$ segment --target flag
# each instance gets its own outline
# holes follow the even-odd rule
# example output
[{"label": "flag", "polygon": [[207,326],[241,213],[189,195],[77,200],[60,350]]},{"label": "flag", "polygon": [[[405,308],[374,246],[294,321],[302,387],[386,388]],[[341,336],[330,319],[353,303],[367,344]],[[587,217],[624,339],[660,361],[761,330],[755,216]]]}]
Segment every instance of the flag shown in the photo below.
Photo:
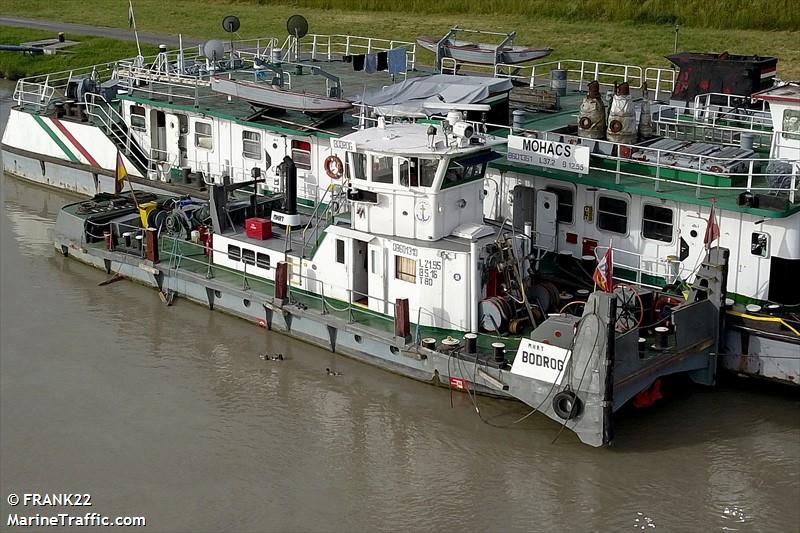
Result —
[{"label": "flag", "polygon": [[115,180],[115,191],[117,194],[121,192],[123,188],[123,183],[128,175],[127,170],[126,170],[121,152],[118,151],[116,163]]},{"label": "flag", "polygon": [[129,0],[129,4],[128,17],[129,28],[134,26],[134,16],[132,4],[132,0]]},{"label": "flag", "polygon": [[610,245],[603,257],[599,262],[595,270],[593,277],[594,282],[602,291],[611,292],[613,287],[613,283],[612,279],[613,275],[613,264],[612,249]]},{"label": "flag", "polygon": [[714,204],[712,204],[707,224],[704,240],[704,244],[706,249],[710,248],[712,242],[720,237],[720,230],[718,225],[716,221],[715,215]]}]

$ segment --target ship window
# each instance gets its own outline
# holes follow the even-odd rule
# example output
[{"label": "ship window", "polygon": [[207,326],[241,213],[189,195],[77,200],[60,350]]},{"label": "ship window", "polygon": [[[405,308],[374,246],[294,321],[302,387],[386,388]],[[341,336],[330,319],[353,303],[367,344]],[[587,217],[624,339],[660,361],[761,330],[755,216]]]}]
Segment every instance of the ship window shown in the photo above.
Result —
[{"label": "ship window", "polygon": [[297,168],[307,170],[311,169],[311,146],[309,142],[306,141],[292,140],[292,158]]},{"label": "ship window", "polygon": [[238,246],[230,245],[228,247],[228,258],[234,261],[239,261],[241,258],[241,250]]},{"label": "ship window", "polygon": [[[460,181],[470,181],[474,179],[479,178],[484,174],[485,163],[468,164],[466,165],[462,163],[462,161],[456,159],[451,161],[445,174],[444,185],[454,184]],[[474,159],[473,156],[467,159]]]},{"label": "ship window", "polygon": [[573,190],[560,187],[546,187],[545,190],[556,194],[558,199],[557,218],[558,222],[571,224],[573,220],[574,194]]},{"label": "ship window", "polygon": [[353,166],[353,178],[361,180],[367,180],[367,157],[365,154],[357,153],[353,153],[352,155],[354,163]]},{"label": "ship window", "polygon": [[393,183],[393,158],[388,156],[372,156],[372,181],[376,183],[382,183],[389,184]]},{"label": "ship window", "polygon": [[336,239],[336,262],[341,264],[345,264],[345,244],[344,240],[340,239]]},{"label": "ship window", "polygon": [[242,261],[247,265],[255,265],[255,251],[248,249],[242,249]]},{"label": "ship window", "polygon": [[416,260],[414,259],[398,255],[395,255],[395,278],[401,280],[411,283],[416,283]]},{"label": "ship window", "polygon": [[751,233],[751,254],[762,257],[769,257],[769,237],[768,233],[756,232]]},{"label": "ship window", "polygon": [[251,131],[243,131],[242,134],[243,157],[260,160],[261,158],[261,137],[260,133]]},{"label": "ship window", "polygon": [[213,150],[212,131],[211,124],[209,123],[197,121],[195,124],[195,146],[199,148],[210,150]]},{"label": "ship window", "polygon": [[619,198],[604,196],[599,196],[598,201],[598,214],[597,219],[599,229],[615,233],[623,234],[627,234],[627,211],[628,205],[626,201]]},{"label": "ship window", "polygon": [[782,128],[783,132],[782,136],[786,139],[800,140],[800,110],[786,109],[783,114],[783,121]]},{"label": "ship window", "polygon": [[258,253],[256,259],[256,265],[261,268],[268,270],[270,269],[270,255],[263,253]]},{"label": "ship window", "polygon": [[668,242],[672,242],[673,226],[673,211],[671,209],[650,204],[645,204],[643,209],[642,230],[642,234],[645,238]]},{"label": "ship window", "polygon": [[134,106],[136,105],[130,107],[130,116],[131,128],[142,131],[146,130],[145,108],[141,106]]},{"label": "ship window", "polygon": [[419,159],[419,185],[422,187],[431,187],[434,182],[439,164],[439,161],[434,159]]}]

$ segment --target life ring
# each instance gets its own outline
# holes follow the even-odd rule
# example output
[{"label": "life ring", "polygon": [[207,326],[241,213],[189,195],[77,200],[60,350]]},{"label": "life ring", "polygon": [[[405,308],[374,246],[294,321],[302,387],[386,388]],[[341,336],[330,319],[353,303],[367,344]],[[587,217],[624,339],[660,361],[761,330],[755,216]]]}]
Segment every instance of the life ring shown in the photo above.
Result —
[{"label": "life ring", "polygon": [[331,155],[326,158],[324,162],[324,167],[327,174],[330,178],[335,179],[339,179],[343,174],[344,169],[342,160],[336,155]]},{"label": "life ring", "polygon": [[569,420],[574,418],[580,414],[582,410],[582,402],[572,390],[567,389],[560,392],[554,396],[552,406],[556,415],[565,420]]}]

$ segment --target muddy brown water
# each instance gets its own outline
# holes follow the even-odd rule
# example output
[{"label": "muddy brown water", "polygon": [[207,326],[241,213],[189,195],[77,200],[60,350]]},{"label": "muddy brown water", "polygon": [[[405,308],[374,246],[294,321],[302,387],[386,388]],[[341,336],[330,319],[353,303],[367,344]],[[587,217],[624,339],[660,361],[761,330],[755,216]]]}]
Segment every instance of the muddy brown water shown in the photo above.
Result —
[{"label": "muddy brown water", "polygon": [[[467,396],[439,389],[357,363],[180,299],[167,308],[152,290],[126,281],[98,287],[106,274],[56,255],[52,245],[52,229],[59,207],[76,198],[4,175],[0,246],[0,483],[3,529],[11,512],[53,514],[71,510],[10,507],[7,494],[79,492],[92,494],[92,511],[108,515],[144,515],[151,531],[204,531],[529,530],[798,531],[800,516],[800,405],[797,392],[732,383],[709,390],[678,383],[667,400],[646,411],[625,411],[616,417],[616,445],[603,449],[588,448],[567,432],[557,437],[559,425],[535,415],[509,429],[484,424]],[[481,415],[496,425],[507,425],[528,411],[523,405],[479,398]],[[265,362],[258,357],[264,352],[286,354],[286,362]],[[4,115],[8,104],[8,87],[2,86]],[[343,375],[330,378],[324,368],[334,367]]]}]

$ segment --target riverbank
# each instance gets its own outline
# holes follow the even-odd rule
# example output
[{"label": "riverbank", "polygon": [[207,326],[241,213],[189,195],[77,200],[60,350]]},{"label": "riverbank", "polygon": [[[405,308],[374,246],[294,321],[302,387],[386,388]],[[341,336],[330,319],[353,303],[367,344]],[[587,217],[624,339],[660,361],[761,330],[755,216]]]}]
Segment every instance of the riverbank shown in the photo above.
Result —
[{"label": "riverbank", "polygon": [[[16,52],[0,52],[0,77],[12,80],[33,75],[66,70],[110,61],[136,55],[137,51],[135,42],[100,37],[66,34],[67,39],[79,41],[79,43],[56,55],[33,55]],[[4,26],[0,32],[0,44],[17,44],[41,39],[57,37],[57,32]],[[156,47],[151,45],[143,45],[142,50],[144,54],[156,53]]]},{"label": "riverbank", "polygon": [[[647,66],[670,66],[663,57],[673,52],[674,27],[671,23],[645,24],[634,22],[605,22],[523,17],[516,14],[470,14],[355,11],[301,7],[294,5],[264,5],[254,2],[229,2],[189,0],[174,0],[166,4],[160,0],[135,0],[134,5],[138,29],[175,36],[179,31],[184,35],[203,39],[226,37],[220,22],[225,15],[236,14],[243,22],[236,38],[272,36],[280,38],[286,35],[285,22],[290,15],[300,12],[309,20],[311,33],[360,35],[412,41],[418,35],[443,35],[455,22],[464,27],[495,31],[517,30],[517,43],[553,47],[552,59],[578,58]],[[800,40],[800,31],[735,30],[694,27],[681,27],[679,37],[680,50],[729,52],[743,54],[773,55],[779,57],[778,74],[785,79],[800,79],[800,48],[794,45]],[[63,0],[5,0],[0,6],[0,15],[26,16],[126,29],[129,33],[126,6],[122,1],[112,10],[104,0],[83,0],[79,3]],[[430,61],[432,56],[421,54],[423,60]]]}]

